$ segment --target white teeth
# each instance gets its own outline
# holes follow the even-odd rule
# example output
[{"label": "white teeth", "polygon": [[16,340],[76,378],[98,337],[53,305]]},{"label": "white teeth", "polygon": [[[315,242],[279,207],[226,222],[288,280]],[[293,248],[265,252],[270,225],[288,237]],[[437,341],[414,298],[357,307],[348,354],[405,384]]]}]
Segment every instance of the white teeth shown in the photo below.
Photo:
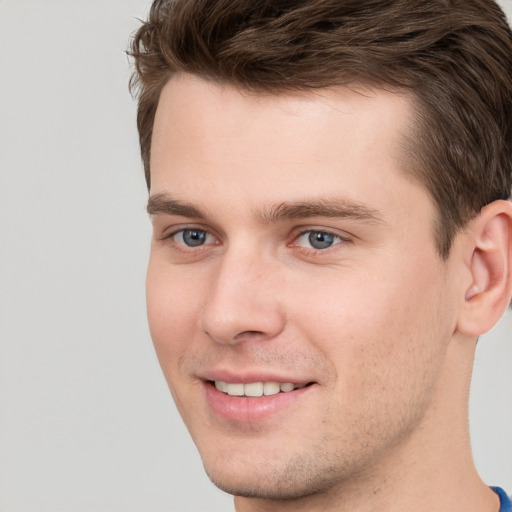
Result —
[{"label": "white teeth", "polygon": [[261,382],[256,382],[254,383],[249,383],[244,385],[244,394],[247,396],[256,397],[260,397],[263,395],[264,391],[264,384]]},{"label": "white teeth", "polygon": [[271,381],[269,382],[256,382],[244,384],[242,383],[229,383],[222,381],[215,381],[215,387],[220,391],[226,393],[231,396],[240,396],[257,397],[274,395],[280,392],[287,392],[304,387],[306,384],[280,383]]},{"label": "white teeth", "polygon": [[223,381],[215,381],[215,387],[220,391],[227,393],[227,383]]},{"label": "white teeth", "polygon": [[227,393],[232,396],[243,396],[244,394],[244,384],[240,383],[228,383],[227,386]]},{"label": "white teeth", "polygon": [[280,392],[280,384],[276,382],[265,382],[263,386],[263,395],[268,396],[276,394]]}]

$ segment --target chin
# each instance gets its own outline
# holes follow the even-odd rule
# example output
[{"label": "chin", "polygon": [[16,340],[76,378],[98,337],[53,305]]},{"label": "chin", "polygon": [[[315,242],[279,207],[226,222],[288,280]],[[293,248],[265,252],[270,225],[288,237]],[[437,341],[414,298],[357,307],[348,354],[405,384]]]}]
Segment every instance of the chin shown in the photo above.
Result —
[{"label": "chin", "polygon": [[218,460],[211,464],[204,460],[205,470],[212,483],[225,492],[234,496],[272,500],[295,500],[326,492],[340,482],[339,468],[319,467],[317,460],[311,461],[299,456],[295,456],[286,461],[281,458],[267,461],[243,461],[230,459]]}]

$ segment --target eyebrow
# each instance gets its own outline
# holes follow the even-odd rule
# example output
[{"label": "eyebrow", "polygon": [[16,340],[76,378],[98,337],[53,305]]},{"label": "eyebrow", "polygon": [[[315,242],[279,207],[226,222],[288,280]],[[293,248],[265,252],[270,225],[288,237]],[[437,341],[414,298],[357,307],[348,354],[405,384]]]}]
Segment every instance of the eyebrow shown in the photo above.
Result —
[{"label": "eyebrow", "polygon": [[174,199],[166,194],[161,193],[150,196],[147,206],[147,211],[149,215],[165,214],[170,215],[175,215],[194,218],[206,219],[206,215],[198,208],[192,204]]},{"label": "eyebrow", "polygon": [[[285,202],[272,206],[265,210],[256,212],[256,217],[264,223],[276,223],[288,220],[302,219],[315,217],[346,218],[378,224],[385,223],[379,211],[359,202],[343,198],[330,198],[328,199],[309,200],[294,202]],[[151,195],[148,201],[147,212],[151,215],[166,214],[206,220],[208,216],[199,208],[190,203],[175,199],[164,193]]]},{"label": "eyebrow", "polygon": [[379,211],[361,203],[344,198],[333,198],[331,199],[322,199],[310,201],[288,202],[284,202],[278,205],[272,207],[267,211],[260,214],[263,221],[272,223],[281,221],[314,217],[345,218],[351,218],[360,221],[365,221],[373,223],[385,223]]}]

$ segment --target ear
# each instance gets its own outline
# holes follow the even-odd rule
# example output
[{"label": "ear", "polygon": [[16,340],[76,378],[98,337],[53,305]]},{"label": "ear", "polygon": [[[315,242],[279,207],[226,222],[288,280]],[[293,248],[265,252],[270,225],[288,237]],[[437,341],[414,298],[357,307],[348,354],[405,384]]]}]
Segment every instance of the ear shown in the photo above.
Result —
[{"label": "ear", "polygon": [[512,295],[512,202],[503,200],[498,200],[484,207],[478,216],[470,224],[465,235],[466,245],[465,250],[467,265],[469,271],[471,284],[466,287],[463,305],[459,313],[458,331],[476,337],[490,330],[500,319],[510,302]]}]

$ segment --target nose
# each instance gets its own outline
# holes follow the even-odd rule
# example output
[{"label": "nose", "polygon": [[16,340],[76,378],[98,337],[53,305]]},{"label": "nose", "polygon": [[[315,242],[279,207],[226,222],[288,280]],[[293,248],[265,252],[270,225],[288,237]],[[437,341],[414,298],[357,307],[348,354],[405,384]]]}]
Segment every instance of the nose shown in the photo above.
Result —
[{"label": "nose", "polygon": [[284,312],[279,300],[278,290],[281,284],[276,266],[265,260],[263,256],[251,255],[233,250],[225,254],[215,269],[210,286],[210,290],[200,317],[201,328],[214,342],[233,345],[246,340],[268,340],[278,335],[284,328],[286,321]]}]

